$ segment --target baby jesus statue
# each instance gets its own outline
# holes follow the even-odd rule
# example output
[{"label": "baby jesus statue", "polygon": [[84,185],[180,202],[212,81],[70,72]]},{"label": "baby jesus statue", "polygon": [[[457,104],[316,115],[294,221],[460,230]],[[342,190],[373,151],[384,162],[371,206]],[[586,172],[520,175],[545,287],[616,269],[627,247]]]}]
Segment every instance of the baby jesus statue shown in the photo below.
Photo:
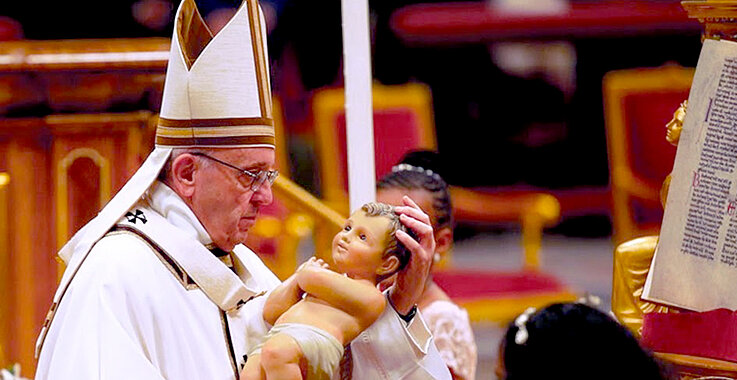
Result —
[{"label": "baby jesus statue", "polygon": [[274,326],[261,343],[248,356],[247,362],[241,374],[241,380],[306,379],[330,379],[340,362],[346,346],[381,315],[388,301],[377,288],[377,284],[403,268],[408,263],[410,252],[394,237],[397,230],[410,233],[401,223],[392,206],[379,203],[367,203],[348,218],[343,229],[335,235],[332,244],[332,256],[334,267],[330,268],[320,259],[311,258],[270,294],[265,304],[263,318]]}]

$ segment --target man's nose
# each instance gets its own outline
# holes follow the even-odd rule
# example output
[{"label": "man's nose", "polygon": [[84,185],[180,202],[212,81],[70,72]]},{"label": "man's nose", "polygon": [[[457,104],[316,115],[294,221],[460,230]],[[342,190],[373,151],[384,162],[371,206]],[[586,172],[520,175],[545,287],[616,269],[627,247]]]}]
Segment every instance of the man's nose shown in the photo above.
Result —
[{"label": "man's nose", "polygon": [[251,201],[260,205],[264,206],[272,203],[273,199],[272,186],[269,181],[265,181],[253,195]]}]

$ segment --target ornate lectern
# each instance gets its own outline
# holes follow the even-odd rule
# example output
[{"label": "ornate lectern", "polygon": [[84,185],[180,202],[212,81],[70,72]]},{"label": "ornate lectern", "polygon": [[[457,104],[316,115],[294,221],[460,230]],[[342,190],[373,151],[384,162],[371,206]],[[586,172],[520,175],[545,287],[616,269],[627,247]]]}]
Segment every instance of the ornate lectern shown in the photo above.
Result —
[{"label": "ornate lectern", "polygon": [[[636,334],[640,335],[644,315],[648,313],[676,313],[680,311],[676,308],[647,301],[641,298],[643,289],[659,236],[648,236],[626,242],[617,247],[614,254],[614,265],[612,309],[617,318]],[[703,39],[710,38],[737,41],[737,0],[691,0],[680,2],[691,17],[698,19],[704,27]],[[711,376],[723,376],[729,378],[737,378],[737,363],[703,357],[668,353],[656,353],[657,356],[673,365],[683,379],[693,379]],[[688,104],[684,103],[674,114],[674,119],[664,129],[664,137],[675,146],[678,142],[681,124]],[[670,175],[664,181],[662,194],[664,205],[670,183]]]}]

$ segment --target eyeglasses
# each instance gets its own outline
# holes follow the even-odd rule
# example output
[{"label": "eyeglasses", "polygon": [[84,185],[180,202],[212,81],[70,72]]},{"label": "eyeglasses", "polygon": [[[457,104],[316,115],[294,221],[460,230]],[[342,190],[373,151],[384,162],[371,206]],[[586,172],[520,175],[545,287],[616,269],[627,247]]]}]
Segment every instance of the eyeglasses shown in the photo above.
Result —
[{"label": "eyeglasses", "polygon": [[201,152],[193,152],[192,155],[203,157],[214,161],[220,164],[236,170],[241,173],[249,177],[251,181],[250,184],[246,183],[245,186],[250,188],[251,191],[255,192],[259,190],[261,187],[267,180],[271,186],[279,174],[277,170],[258,170],[254,172],[248,170],[242,169]]}]

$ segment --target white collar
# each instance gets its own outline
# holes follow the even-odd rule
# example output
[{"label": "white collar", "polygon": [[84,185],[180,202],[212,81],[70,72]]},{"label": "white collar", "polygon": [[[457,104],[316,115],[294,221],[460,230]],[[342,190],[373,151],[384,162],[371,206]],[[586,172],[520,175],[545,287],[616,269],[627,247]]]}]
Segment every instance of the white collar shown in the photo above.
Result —
[{"label": "white collar", "polygon": [[159,214],[163,216],[166,220],[186,234],[206,246],[212,245],[212,240],[204,227],[193,212],[181,198],[169,187],[156,179],[144,196],[151,208]]}]

